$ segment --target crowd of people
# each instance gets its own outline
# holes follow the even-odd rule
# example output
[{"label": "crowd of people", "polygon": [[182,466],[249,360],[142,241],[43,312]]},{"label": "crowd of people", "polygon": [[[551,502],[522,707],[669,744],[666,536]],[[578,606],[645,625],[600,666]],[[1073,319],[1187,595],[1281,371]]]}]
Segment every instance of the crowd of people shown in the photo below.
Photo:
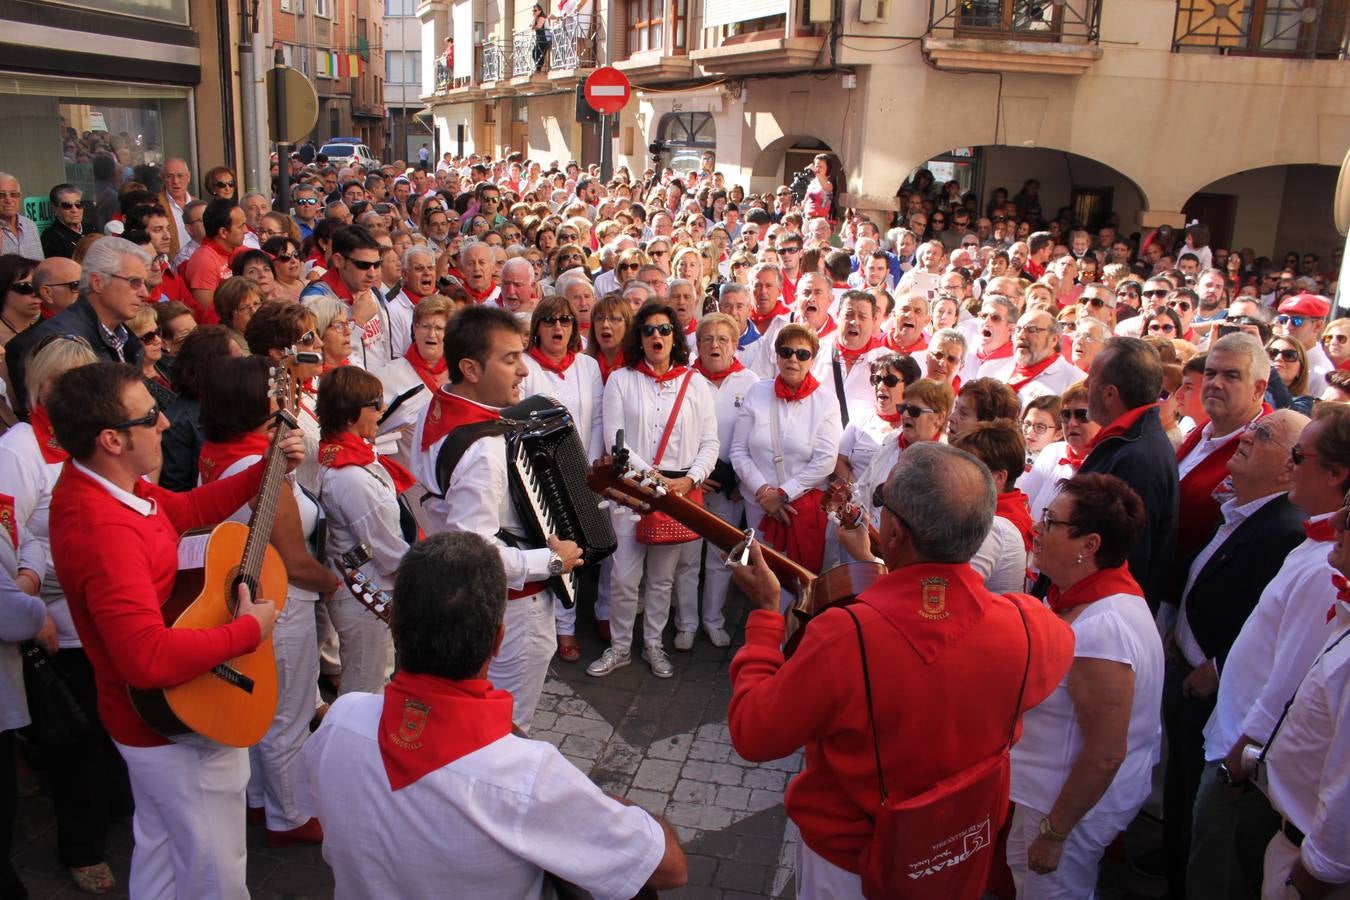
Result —
[{"label": "crowd of people", "polygon": [[[609,898],[682,884],[687,865],[674,831],[657,817],[605,795],[549,745],[527,738],[553,660],[602,678],[640,657],[656,679],[675,675],[673,654],[737,639],[725,608],[733,578],[753,607],[731,666],[729,729],[737,753],[754,762],[807,751],[785,803],[801,834],[796,877],[800,897],[885,896],[895,859],[877,810],[1011,751],[1010,781],[979,857],[996,896],[1092,897],[1102,857],[1142,808],[1166,737],[1163,846],[1134,862],[1167,880],[1170,898],[1350,897],[1350,643],[1337,643],[1350,625],[1350,320],[1332,312],[1336,276],[1311,252],[1272,259],[1212,246],[1203,223],[1132,234],[1111,216],[1092,224],[1043,215],[1036,182],[980,198],[921,170],[901,187],[889,222],[841,208],[838,160],[822,154],[798,182],[758,196],[725,179],[708,152],[693,171],[598,172],[516,155],[364,170],[290,157],[288,197],[244,192],[227,166],[195,179],[184,160],[104,167],[110,188],[89,199],[72,183],[49,189],[54,221],[39,234],[15,177],[0,172],[0,423],[0,779],[0,845],[11,846],[19,747],[27,748],[55,801],[60,862],[89,894],[115,888],[105,853],[110,820],[135,812],[132,897],[245,896],[245,820],[264,825],[269,847],[321,843],[343,896],[540,896],[556,878]],[[757,536],[739,566],[687,528],[611,505],[617,549],[597,567],[565,536],[534,540],[517,504],[501,411],[539,394],[564,406],[589,461],[622,446],[659,492],[683,496]],[[270,534],[288,581],[284,598],[238,594],[238,617],[213,630],[166,627],[180,533],[225,520],[249,522],[268,461],[283,453],[289,470]],[[204,675],[271,638],[279,698],[266,736],[246,750],[190,734],[166,737],[141,718],[129,692],[171,687]],[[819,608],[790,660],[781,649],[796,585],[780,584],[762,546],[817,574],[843,562],[880,563],[885,572],[851,604]],[[576,615],[548,586],[578,569],[605,650],[582,662]],[[343,580],[334,561],[364,543],[367,580],[393,598],[391,623],[380,620]],[[66,685],[67,708],[33,683],[41,661]],[[4,892],[24,896],[6,855]]]}]

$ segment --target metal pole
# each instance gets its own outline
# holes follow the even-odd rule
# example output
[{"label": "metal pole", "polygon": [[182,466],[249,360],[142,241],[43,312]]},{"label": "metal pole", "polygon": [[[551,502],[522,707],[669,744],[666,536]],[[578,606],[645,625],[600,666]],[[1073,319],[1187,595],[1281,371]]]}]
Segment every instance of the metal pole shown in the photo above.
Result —
[{"label": "metal pole", "polygon": [[611,130],[611,116],[603,114],[600,117],[600,176],[601,182],[607,184],[612,178],[613,170]]},{"label": "metal pole", "polygon": [[273,204],[276,209],[285,214],[290,215],[289,198],[289,157],[291,144],[285,141],[287,116],[286,107],[286,94],[284,74],[284,52],[279,46],[275,52],[273,93],[275,118],[272,124],[272,135],[276,140],[278,159],[278,171],[277,194]]},{"label": "metal pole", "polygon": [[[258,144],[253,133],[257,122],[257,94],[254,88],[257,64],[252,45],[252,37],[257,27],[256,13],[257,3],[252,3],[253,13],[248,12],[248,6],[241,5],[242,23],[239,47],[240,79],[240,101],[244,165],[241,174],[243,184],[251,186],[257,183],[257,174],[259,169]],[[235,195],[242,198],[243,191],[242,185]]]}]

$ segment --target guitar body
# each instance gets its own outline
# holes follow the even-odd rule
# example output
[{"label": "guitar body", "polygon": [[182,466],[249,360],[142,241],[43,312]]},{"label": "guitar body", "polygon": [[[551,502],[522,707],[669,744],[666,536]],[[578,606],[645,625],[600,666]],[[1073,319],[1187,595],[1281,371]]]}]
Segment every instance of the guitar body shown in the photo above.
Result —
[{"label": "guitar body", "polygon": [[791,657],[799,645],[812,618],[832,606],[850,604],[887,571],[883,564],[871,562],[852,562],[836,566],[822,573],[814,582],[810,591],[803,595],[803,599],[790,609],[787,617],[786,638],[783,649],[785,658]]},{"label": "guitar body", "polygon": [[[270,636],[251,652],[223,664],[244,679],[239,680],[218,668],[180,685],[160,690],[131,690],[131,699],[138,713],[153,729],[169,737],[191,731],[228,746],[247,747],[257,743],[265,734],[275,715],[278,693],[276,664]],[[166,626],[173,628],[204,629],[226,625],[234,619],[234,586],[250,529],[241,523],[225,522],[208,531],[189,532],[181,538],[179,551],[180,569],[173,593],[162,608]],[[274,600],[280,612],[284,607],[288,586],[286,569],[275,549],[267,545],[255,596]]]}]

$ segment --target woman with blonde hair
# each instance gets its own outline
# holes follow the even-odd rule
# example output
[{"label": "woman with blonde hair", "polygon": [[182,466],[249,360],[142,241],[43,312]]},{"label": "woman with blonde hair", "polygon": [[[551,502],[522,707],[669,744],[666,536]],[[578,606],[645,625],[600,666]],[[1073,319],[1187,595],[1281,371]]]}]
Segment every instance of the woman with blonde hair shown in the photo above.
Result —
[{"label": "woman with blonde hair", "polygon": [[176,397],[169,379],[159,367],[164,355],[165,346],[157,318],[155,304],[146,304],[125,324],[129,331],[141,340],[144,349],[139,363],[143,383],[162,408],[167,408]]}]

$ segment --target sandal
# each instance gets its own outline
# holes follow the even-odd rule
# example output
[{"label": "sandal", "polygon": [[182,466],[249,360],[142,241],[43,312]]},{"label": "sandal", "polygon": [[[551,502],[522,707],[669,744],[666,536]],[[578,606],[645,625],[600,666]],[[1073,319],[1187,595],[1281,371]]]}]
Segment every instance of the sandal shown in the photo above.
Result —
[{"label": "sandal", "polygon": [[562,660],[566,662],[575,662],[579,660],[581,655],[581,650],[574,636],[566,635],[558,636],[558,651]]},{"label": "sandal", "polygon": [[69,871],[72,878],[79,890],[86,893],[97,895],[106,894],[116,887],[116,880],[110,868],[106,862],[102,862],[95,865],[80,867],[71,867]]}]

